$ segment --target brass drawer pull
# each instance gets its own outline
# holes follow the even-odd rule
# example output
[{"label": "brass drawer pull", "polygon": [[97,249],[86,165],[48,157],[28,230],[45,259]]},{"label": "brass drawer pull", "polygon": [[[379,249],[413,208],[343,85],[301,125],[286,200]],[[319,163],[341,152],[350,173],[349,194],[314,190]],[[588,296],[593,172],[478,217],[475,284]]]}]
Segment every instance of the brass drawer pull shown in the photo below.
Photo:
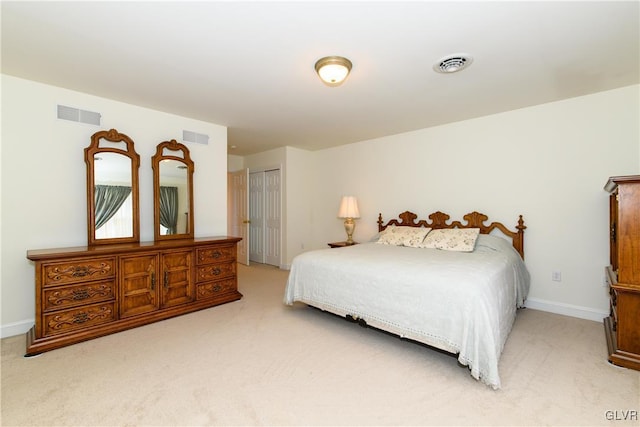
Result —
[{"label": "brass drawer pull", "polygon": [[222,272],[220,268],[216,267],[212,270],[212,272],[214,275],[218,275]]},{"label": "brass drawer pull", "polygon": [[73,290],[72,295],[73,293],[72,299],[76,301],[82,300],[86,299],[90,297],[89,291],[86,289],[76,289],[78,290]]},{"label": "brass drawer pull", "polygon": [[80,312],[73,315],[73,323],[78,324],[84,323],[88,321],[89,319],[89,315],[85,312]]},{"label": "brass drawer pull", "polygon": [[89,273],[89,268],[86,266],[76,266],[73,271],[71,275],[73,276],[71,277],[83,277],[88,275]]}]

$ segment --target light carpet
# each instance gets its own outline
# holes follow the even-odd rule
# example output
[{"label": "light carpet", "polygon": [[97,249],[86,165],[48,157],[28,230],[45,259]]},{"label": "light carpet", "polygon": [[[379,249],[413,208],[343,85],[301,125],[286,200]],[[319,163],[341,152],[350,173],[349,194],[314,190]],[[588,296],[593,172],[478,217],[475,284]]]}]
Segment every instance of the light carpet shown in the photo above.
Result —
[{"label": "light carpet", "polygon": [[282,299],[288,272],[262,265],[240,266],[238,287],[245,297],[241,300],[24,359],[25,336],[2,339],[1,418],[3,426],[174,425],[505,425],[514,426],[547,425],[640,425],[637,418],[640,407],[640,372],[613,366],[607,363],[603,324],[529,309],[520,310],[500,361],[501,390],[495,391],[472,378],[466,368],[460,368],[454,357],[345,320],[303,305],[285,306]]}]

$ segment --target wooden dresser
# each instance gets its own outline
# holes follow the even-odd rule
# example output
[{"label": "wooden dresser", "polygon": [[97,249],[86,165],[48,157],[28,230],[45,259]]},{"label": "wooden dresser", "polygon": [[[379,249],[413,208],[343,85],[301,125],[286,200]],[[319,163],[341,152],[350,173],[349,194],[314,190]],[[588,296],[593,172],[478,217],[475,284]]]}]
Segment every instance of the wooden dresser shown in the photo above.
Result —
[{"label": "wooden dresser", "polygon": [[241,238],[218,237],[174,240],[27,251],[27,258],[35,262],[36,311],[35,325],[27,334],[27,355],[32,355],[161,320],[240,299],[242,295],[237,290],[236,244]]},{"label": "wooden dresser", "polygon": [[640,175],[628,176],[611,177],[604,188],[610,193],[610,264],[606,269],[606,276],[609,283],[610,301],[610,316],[604,319],[604,323],[610,363],[640,371]]}]

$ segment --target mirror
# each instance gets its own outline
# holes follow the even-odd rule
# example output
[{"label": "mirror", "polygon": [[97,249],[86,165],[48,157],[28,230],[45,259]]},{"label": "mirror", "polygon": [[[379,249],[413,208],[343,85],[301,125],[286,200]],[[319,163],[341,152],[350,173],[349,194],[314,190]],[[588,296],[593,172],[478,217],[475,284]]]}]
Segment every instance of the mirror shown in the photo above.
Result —
[{"label": "mirror", "polygon": [[126,135],[112,129],[108,131],[99,131],[92,135],[90,147],[85,148],[85,162],[87,166],[87,189],[88,245],[118,243],[139,242],[139,199],[138,180],[139,156],[134,149],[132,140]]},{"label": "mirror", "polygon": [[174,140],[161,142],[157,147],[156,153],[152,159],[152,165],[154,177],[154,232],[155,240],[194,238],[193,197],[193,181],[194,165],[190,157],[188,148]]}]

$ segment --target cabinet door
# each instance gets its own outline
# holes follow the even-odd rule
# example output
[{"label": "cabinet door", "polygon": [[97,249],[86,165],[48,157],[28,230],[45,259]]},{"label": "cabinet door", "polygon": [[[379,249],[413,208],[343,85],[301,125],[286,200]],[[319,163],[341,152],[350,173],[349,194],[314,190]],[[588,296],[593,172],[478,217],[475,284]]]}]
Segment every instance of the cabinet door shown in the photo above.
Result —
[{"label": "cabinet door", "polygon": [[618,218],[617,231],[618,237],[617,252],[618,266],[618,282],[628,284],[640,285],[640,182],[620,184],[618,188]]},{"label": "cabinet door", "polygon": [[163,253],[161,256],[162,278],[162,300],[161,305],[163,308],[182,304],[190,302],[194,300],[194,290],[192,262],[192,250]]},{"label": "cabinet door", "polygon": [[132,316],[157,310],[159,308],[157,275],[158,263],[158,255],[154,253],[124,257],[120,258],[119,278],[120,288],[120,318]]}]

